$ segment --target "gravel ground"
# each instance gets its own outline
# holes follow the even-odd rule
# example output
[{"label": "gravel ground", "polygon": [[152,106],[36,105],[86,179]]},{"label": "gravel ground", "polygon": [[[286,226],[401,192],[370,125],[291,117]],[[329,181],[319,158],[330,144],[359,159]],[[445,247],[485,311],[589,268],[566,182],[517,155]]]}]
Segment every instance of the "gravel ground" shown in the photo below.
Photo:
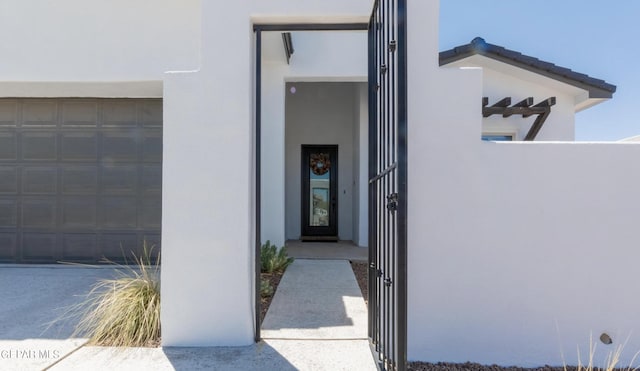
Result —
[{"label": "gravel ground", "polygon": [[511,366],[513,367],[505,367],[494,365],[483,365],[475,363],[438,363],[414,362],[409,362],[408,369],[410,371],[577,371],[577,368],[568,366],[566,368],[560,367],[545,366],[536,368],[526,368]]}]

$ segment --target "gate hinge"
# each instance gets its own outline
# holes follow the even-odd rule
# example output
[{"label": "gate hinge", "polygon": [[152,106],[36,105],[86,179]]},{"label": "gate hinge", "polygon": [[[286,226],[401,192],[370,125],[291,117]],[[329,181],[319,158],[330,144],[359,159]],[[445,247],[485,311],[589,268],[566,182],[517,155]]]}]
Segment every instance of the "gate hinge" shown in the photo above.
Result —
[{"label": "gate hinge", "polygon": [[384,65],[381,65],[380,70],[381,75],[382,75],[386,74],[387,70],[387,68],[386,64],[382,64]]},{"label": "gate hinge", "polygon": [[384,281],[385,286],[390,287],[392,283],[392,280],[390,278],[386,278]]},{"label": "gate hinge", "polygon": [[397,48],[397,44],[396,40],[391,40],[389,44],[389,52],[393,53],[394,52],[395,52]]},{"label": "gate hinge", "polygon": [[378,278],[383,276],[383,271],[378,269],[377,272],[377,276]]},{"label": "gate hinge", "polygon": [[387,196],[387,209],[392,212],[393,212],[397,211],[398,203],[398,193],[393,193]]}]

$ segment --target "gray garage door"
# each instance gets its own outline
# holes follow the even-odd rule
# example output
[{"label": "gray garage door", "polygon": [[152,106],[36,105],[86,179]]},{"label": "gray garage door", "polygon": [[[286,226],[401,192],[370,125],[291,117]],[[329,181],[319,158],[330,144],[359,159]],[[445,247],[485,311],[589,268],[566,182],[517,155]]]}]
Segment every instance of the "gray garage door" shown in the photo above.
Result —
[{"label": "gray garage door", "polygon": [[132,251],[139,253],[144,240],[159,249],[161,220],[162,118],[162,101],[157,99],[0,99],[0,262],[31,263],[47,263],[60,261],[95,262],[105,257],[120,260]]}]

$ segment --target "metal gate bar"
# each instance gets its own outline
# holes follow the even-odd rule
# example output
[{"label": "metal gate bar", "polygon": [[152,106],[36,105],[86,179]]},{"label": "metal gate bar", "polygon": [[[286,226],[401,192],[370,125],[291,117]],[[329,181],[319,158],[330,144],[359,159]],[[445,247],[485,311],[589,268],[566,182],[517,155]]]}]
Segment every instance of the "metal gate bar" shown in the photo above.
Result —
[{"label": "metal gate bar", "polygon": [[369,208],[369,336],[374,349],[377,353],[380,367],[385,370],[404,370],[406,366],[406,178],[407,170],[406,139],[406,0],[376,0],[369,25]]}]

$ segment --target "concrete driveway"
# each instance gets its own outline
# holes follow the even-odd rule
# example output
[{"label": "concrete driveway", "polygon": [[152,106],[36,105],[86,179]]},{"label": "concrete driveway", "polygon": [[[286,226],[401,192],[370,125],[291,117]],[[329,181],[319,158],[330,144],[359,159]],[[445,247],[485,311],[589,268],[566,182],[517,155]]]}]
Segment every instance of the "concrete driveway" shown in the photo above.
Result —
[{"label": "concrete driveway", "polygon": [[73,323],[57,323],[47,329],[49,323],[62,315],[65,308],[82,301],[83,297],[99,279],[112,278],[116,275],[115,268],[90,268],[71,266],[4,265],[0,265],[0,340],[50,339],[68,339],[73,332]]},{"label": "concrete driveway", "polygon": [[26,265],[0,265],[0,370],[42,370],[82,346],[87,341],[83,339],[69,339],[73,332],[75,324],[73,320],[51,323],[64,314],[66,308],[82,301],[84,296],[99,279],[115,277],[116,273],[114,267],[104,267],[92,268],[72,266]]}]

